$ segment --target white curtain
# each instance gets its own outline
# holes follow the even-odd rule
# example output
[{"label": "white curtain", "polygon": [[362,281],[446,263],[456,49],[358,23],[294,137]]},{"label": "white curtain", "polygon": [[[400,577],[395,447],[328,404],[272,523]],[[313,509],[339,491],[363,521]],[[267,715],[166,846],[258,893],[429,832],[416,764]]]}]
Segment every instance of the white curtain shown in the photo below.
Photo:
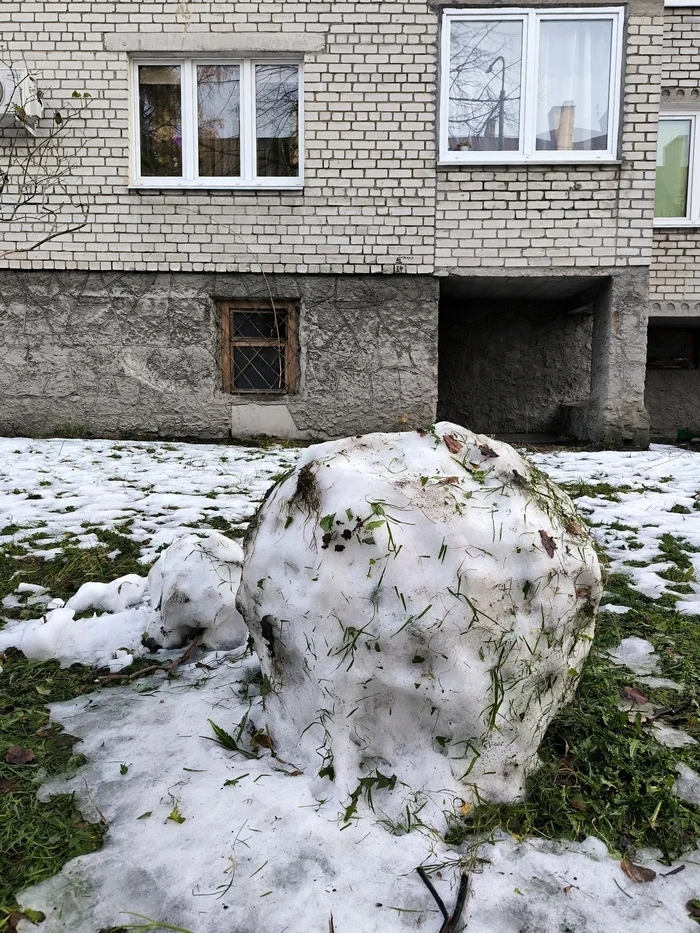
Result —
[{"label": "white curtain", "polygon": [[608,20],[561,21],[545,21],[540,24],[537,87],[537,114],[536,133],[538,150],[567,149],[586,150],[607,148],[608,117],[612,41],[612,22]]}]

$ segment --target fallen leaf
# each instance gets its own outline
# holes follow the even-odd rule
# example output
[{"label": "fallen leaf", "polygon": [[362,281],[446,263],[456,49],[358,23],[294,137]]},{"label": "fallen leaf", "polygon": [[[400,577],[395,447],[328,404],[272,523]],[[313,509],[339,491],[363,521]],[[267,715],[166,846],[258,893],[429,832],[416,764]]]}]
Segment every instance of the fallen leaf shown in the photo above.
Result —
[{"label": "fallen leaf", "polygon": [[472,804],[465,802],[460,806],[459,810],[461,815],[465,816],[469,815],[472,808]]},{"label": "fallen leaf", "polygon": [[178,808],[177,804],[175,804],[171,812],[166,819],[179,824],[185,823],[186,819],[180,812]]},{"label": "fallen leaf", "polygon": [[563,889],[564,893],[567,894],[569,893],[573,886],[571,885],[566,885]]},{"label": "fallen leaf", "polygon": [[566,531],[573,535],[582,535],[584,531],[583,527],[579,521],[575,520],[570,520],[565,524]]},{"label": "fallen leaf", "polygon": [[486,458],[498,458],[499,454],[495,452],[495,451],[486,444],[484,444],[479,446],[479,449],[482,455]]},{"label": "fallen leaf", "polygon": [[17,786],[17,782],[7,779],[3,780],[0,780],[0,796],[12,792]]},{"label": "fallen leaf", "polygon": [[267,749],[273,749],[273,742],[271,736],[262,730],[258,730],[253,733],[251,740],[254,746],[258,746]]},{"label": "fallen leaf", "polygon": [[418,433],[420,437],[424,437],[427,436],[427,432],[426,431],[422,429],[418,429],[417,433]]},{"label": "fallen leaf", "polygon": [[147,811],[142,814],[135,819],[141,820],[149,818],[152,815],[152,811]]},{"label": "fallen leaf", "polygon": [[550,558],[552,558],[557,547],[556,543],[552,537],[544,530],[540,530],[539,533],[541,540],[546,552]]},{"label": "fallen leaf", "polygon": [[6,763],[17,765],[32,763],[36,760],[34,752],[29,749],[21,747],[22,746],[13,745],[8,750],[5,756]]},{"label": "fallen leaf", "polygon": [[620,861],[620,866],[624,873],[635,883],[645,883],[652,882],[656,876],[656,872],[652,870],[635,864],[626,858]]},{"label": "fallen leaf", "polygon": [[463,445],[456,440],[452,435],[447,434],[442,437],[449,451],[454,454],[458,454],[462,449]]},{"label": "fallen leaf", "polygon": [[450,476],[441,480],[438,484],[441,486],[451,484],[455,484],[459,483],[459,478],[456,476]]},{"label": "fallen leaf", "polygon": [[575,798],[569,798],[569,804],[571,808],[577,811],[585,811],[587,808],[587,804],[583,800]]},{"label": "fallen leaf", "polygon": [[644,704],[648,702],[648,698],[639,690],[637,688],[625,686],[622,692],[625,698],[637,704]]}]

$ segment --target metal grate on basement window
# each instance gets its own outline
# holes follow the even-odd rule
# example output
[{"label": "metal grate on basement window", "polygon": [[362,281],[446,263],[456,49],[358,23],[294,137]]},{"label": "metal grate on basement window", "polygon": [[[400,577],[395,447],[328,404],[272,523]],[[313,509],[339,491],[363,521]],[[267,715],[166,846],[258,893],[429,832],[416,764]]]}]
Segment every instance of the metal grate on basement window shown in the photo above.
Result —
[{"label": "metal grate on basement window", "polygon": [[696,333],[693,329],[657,328],[650,328],[648,332],[647,353],[647,369],[694,369],[697,365]]},{"label": "metal grate on basement window", "polygon": [[297,313],[294,304],[267,300],[265,301],[221,302],[221,333],[223,390],[235,394],[277,395],[292,392],[296,389],[298,369]]}]

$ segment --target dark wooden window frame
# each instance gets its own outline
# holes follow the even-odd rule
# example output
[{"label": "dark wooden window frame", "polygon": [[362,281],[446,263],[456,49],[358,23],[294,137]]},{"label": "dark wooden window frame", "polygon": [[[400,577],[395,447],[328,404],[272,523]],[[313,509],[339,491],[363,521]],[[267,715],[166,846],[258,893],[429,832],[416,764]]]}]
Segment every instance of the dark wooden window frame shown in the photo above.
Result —
[{"label": "dark wooden window frame", "polygon": [[[220,319],[222,383],[223,391],[235,395],[276,396],[292,393],[296,390],[298,379],[298,308],[293,302],[272,300],[258,301],[243,300],[243,301],[219,301]],[[239,347],[253,348],[271,347],[277,349],[282,356],[283,364],[282,369],[284,385],[265,389],[240,389],[235,386],[236,376],[234,361],[234,349]],[[277,338],[234,337],[233,315],[240,312],[261,313],[285,313],[285,336]]]}]

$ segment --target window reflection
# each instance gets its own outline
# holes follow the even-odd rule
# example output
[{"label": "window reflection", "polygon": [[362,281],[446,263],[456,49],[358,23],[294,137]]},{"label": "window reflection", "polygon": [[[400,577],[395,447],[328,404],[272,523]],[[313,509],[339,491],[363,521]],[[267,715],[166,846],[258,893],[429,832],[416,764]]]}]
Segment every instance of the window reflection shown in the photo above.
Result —
[{"label": "window reflection", "polygon": [[271,65],[256,65],[256,123],[257,145],[257,175],[261,177],[280,177],[297,176],[299,171],[298,106],[298,68],[294,65]]},{"label": "window reflection", "polygon": [[209,177],[240,176],[240,69],[238,65],[197,65],[198,142],[199,175]]},{"label": "window reflection", "polygon": [[449,113],[449,148],[453,151],[518,151],[520,144],[520,108],[523,25],[521,21],[488,22],[454,22],[451,30]]},{"label": "window reflection", "polygon": [[140,155],[142,176],[174,177],[182,175],[182,132],[180,66],[153,66],[138,67],[140,123]]}]

